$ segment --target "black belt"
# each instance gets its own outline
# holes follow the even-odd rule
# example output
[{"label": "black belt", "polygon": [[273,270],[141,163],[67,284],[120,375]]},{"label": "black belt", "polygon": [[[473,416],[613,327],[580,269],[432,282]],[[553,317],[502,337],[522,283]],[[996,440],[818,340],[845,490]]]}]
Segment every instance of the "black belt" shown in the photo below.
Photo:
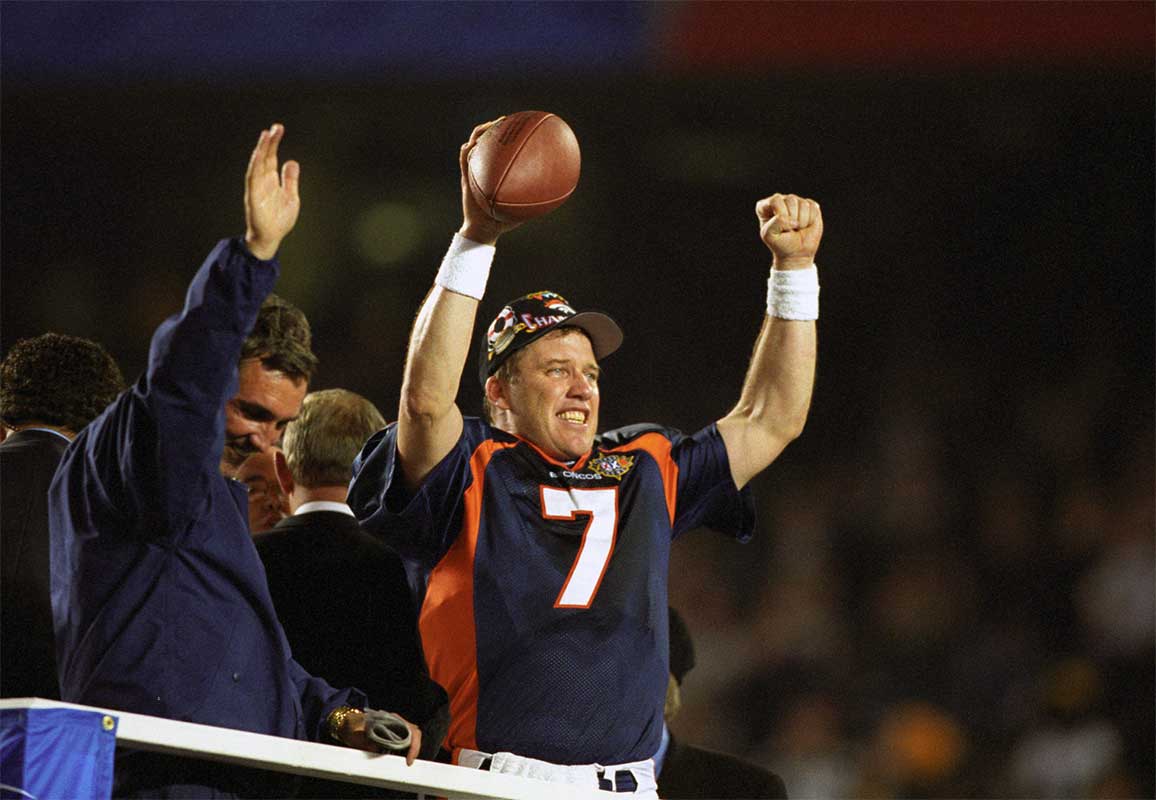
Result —
[{"label": "black belt", "polygon": [[618,793],[632,793],[636,791],[638,787],[637,780],[631,771],[627,770],[618,770],[614,772],[612,780],[604,776],[607,774],[601,770],[598,773],[599,790],[606,791],[612,791]]},{"label": "black belt", "polygon": [[[619,770],[614,773],[612,778],[607,778],[605,771],[599,770],[597,774],[600,791],[612,791],[618,793],[632,793],[636,791],[638,786],[636,778],[630,770]],[[490,771],[492,764],[492,757],[485,757],[477,768],[484,771]]]}]

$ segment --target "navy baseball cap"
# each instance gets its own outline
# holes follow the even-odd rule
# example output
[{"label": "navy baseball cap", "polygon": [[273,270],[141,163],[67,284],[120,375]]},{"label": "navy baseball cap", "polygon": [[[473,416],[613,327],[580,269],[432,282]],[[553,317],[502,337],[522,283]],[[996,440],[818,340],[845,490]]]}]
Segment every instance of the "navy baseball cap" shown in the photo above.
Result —
[{"label": "navy baseball cap", "polygon": [[602,359],[619,348],[624,338],[621,329],[614,320],[602,312],[590,310],[576,311],[563,296],[544,289],[510,301],[493,320],[479,343],[479,375],[482,385],[513,353],[558,327],[578,327],[590,338],[595,358]]}]

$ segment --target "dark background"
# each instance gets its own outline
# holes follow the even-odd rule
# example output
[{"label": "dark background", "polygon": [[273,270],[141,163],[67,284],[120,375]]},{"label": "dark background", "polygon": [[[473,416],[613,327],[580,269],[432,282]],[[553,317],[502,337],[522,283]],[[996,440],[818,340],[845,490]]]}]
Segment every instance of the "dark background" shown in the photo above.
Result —
[{"label": "dark background", "polygon": [[[676,544],[671,591],[698,642],[698,665],[684,683],[686,707],[672,728],[684,738],[743,755],[783,772],[793,796],[1153,796],[1153,610],[1154,6],[1150,3],[713,3],[709,4],[351,3],[3,3],[2,41],[0,348],[50,329],[103,341],[130,377],[142,370],[152,329],[180,306],[186,283],[216,239],[243,232],[242,175],[258,130],[277,120],[288,128],[282,154],[302,162],[303,216],[283,247],[280,291],[309,314],[322,367],[314,388],[343,387],[365,394],[394,417],[408,327],[460,217],[456,152],[474,124],[518,109],[550,109],[571,123],[583,148],[582,182],[566,206],[504,238],[481,313],[487,321],[507,298],[545,287],[615,315],[628,333],[623,349],[604,363],[603,426],[653,420],[691,431],[724,414],[735,400],[764,307],[768,254],[756,235],[754,201],[777,190],[819,199],[827,228],[819,257],[823,294],[817,391],[806,433],[757,482],[763,533],[745,548],[700,531]],[[469,414],[481,408],[470,369],[460,399]]]}]

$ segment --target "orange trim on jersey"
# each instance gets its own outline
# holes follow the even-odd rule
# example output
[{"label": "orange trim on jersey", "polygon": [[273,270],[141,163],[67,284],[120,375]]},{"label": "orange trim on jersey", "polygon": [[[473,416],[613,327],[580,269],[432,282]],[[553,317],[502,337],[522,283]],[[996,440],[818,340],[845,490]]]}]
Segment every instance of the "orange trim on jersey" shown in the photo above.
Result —
[{"label": "orange trim on jersey", "polygon": [[463,514],[462,527],[454,543],[430,573],[425,596],[419,618],[419,627],[431,676],[446,689],[450,699],[451,722],[445,743],[452,751],[463,747],[477,750],[476,737],[478,686],[474,598],[474,564],[484,486],[484,474],[493,453],[517,445],[487,440],[476,449],[470,459],[471,483],[463,496]]},{"label": "orange trim on jersey", "polygon": [[641,449],[653,457],[657,464],[662,478],[670,522],[673,527],[675,516],[679,468],[671,456],[672,444],[666,437],[654,432],[646,433],[623,445],[612,449],[601,449],[605,453],[615,453]]}]

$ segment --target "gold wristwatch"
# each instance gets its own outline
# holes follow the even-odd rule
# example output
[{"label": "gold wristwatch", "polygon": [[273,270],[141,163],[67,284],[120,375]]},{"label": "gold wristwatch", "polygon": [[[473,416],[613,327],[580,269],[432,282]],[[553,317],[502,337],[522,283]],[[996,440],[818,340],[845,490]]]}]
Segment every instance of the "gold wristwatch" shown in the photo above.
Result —
[{"label": "gold wristwatch", "polygon": [[339,733],[343,726],[347,717],[352,713],[360,710],[349,706],[341,706],[331,711],[327,718],[328,730],[329,734],[334,741],[342,742]]}]

